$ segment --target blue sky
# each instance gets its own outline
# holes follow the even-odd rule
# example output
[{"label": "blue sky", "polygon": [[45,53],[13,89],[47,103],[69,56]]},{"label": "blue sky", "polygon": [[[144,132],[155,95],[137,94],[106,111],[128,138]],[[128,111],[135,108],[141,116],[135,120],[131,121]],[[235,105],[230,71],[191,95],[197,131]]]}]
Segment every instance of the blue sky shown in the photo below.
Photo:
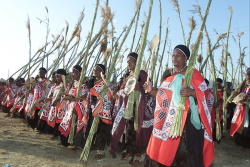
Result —
[{"label": "blue sky", "polygon": [[[17,70],[29,60],[28,31],[26,27],[27,16],[30,16],[31,26],[32,56],[45,42],[46,28],[45,24],[41,24],[37,18],[44,19],[47,17],[45,7],[49,9],[50,30],[50,34],[49,38],[51,39],[51,34],[56,35],[66,26],[65,21],[68,21],[70,26],[69,33],[72,32],[81,12],[84,8],[85,17],[82,23],[83,32],[83,38],[89,32],[95,6],[95,0],[8,0],[1,0],[0,13],[0,18],[1,22],[0,31],[1,42],[0,47],[1,52],[0,71],[0,78],[6,78]],[[213,0],[207,20],[207,27],[213,46],[218,36],[213,29],[215,29],[219,34],[227,32],[228,24],[230,15],[229,6],[233,7],[233,14],[229,42],[229,50],[236,66],[239,55],[238,45],[233,41],[232,35],[237,39],[238,32],[245,32],[241,39],[241,46],[245,48],[246,56],[244,60],[246,66],[250,67],[249,43],[250,41],[249,36],[249,0]],[[175,45],[183,43],[182,33],[177,14],[173,7],[173,3],[169,0],[161,0],[163,13],[163,22],[162,37],[165,37],[166,21],[169,17],[169,38],[168,45],[172,44],[172,49]],[[118,36],[121,32],[123,27],[129,24],[135,10],[135,0],[109,0],[109,5],[115,14],[114,19],[114,25]],[[186,38],[189,31],[188,18],[194,16],[197,24],[193,37],[192,44],[197,36],[200,25],[200,21],[196,14],[193,14],[189,11],[194,9],[192,5],[199,3],[203,14],[208,0],[179,0],[182,21],[185,29]],[[159,29],[159,5],[158,0],[154,0],[153,11],[149,29],[148,40],[151,40],[155,34],[158,35]],[[140,24],[145,17],[143,13],[147,13],[148,9],[149,0],[144,0],[141,11]],[[215,54],[216,67],[219,67],[219,60],[221,53],[219,49]],[[99,28],[97,23],[101,23],[100,13],[99,9],[96,28]],[[125,45],[129,47],[131,42],[131,37],[127,40]],[[102,0],[99,5],[103,6],[106,0]],[[206,44],[203,48],[204,56],[206,49]],[[164,61],[166,61],[166,56],[164,55]]]}]

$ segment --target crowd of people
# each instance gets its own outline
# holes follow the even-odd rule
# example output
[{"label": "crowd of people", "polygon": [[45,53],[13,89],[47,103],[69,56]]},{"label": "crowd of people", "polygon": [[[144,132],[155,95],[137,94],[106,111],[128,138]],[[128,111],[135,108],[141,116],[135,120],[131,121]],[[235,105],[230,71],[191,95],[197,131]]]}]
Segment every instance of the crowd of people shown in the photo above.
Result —
[{"label": "crowd of people", "polygon": [[[249,110],[250,106],[250,68],[248,68],[246,78],[239,89],[233,91],[231,82],[226,82],[223,87],[223,80],[219,78],[216,79],[218,91],[216,96],[209,86],[209,82],[198,70],[194,69],[190,86],[183,85],[187,68],[187,62],[190,56],[190,50],[184,45],[176,45],[172,57],[173,68],[167,70],[163,73],[160,86],[154,87],[147,79],[148,75],[144,70],[140,70],[138,79],[133,82],[138,54],[133,52],[129,53],[127,57],[127,73],[116,83],[107,84],[105,77],[106,67],[102,64],[96,64],[93,69],[93,75],[80,82],[82,67],[78,65],[74,66],[69,74],[63,69],[58,69],[52,73],[51,78],[46,77],[47,71],[43,66],[39,70],[39,74],[35,77],[14,79],[10,77],[7,81],[0,79],[0,90],[1,110],[7,113],[6,117],[18,117],[23,118],[25,123],[42,134],[46,133],[53,135],[52,139],[60,139],[60,144],[66,147],[73,145],[75,149],[83,149],[90,133],[94,118],[98,116],[99,122],[90,148],[96,150],[95,159],[104,159],[106,147],[114,159],[121,153],[122,160],[132,157],[129,163],[134,166],[158,167],[163,166],[182,166],[197,167],[210,166],[214,159],[214,142],[216,138],[216,124],[218,120],[223,126],[223,103],[226,103],[227,117],[227,128],[237,144],[250,148]],[[179,110],[182,109],[180,129],[181,136],[171,136]],[[223,102],[223,91],[227,91],[228,98],[232,93],[235,97],[232,102]],[[179,105],[181,97],[186,97],[183,107]],[[216,117],[216,110],[219,110],[219,121]],[[128,116],[128,108],[133,110]]]}]

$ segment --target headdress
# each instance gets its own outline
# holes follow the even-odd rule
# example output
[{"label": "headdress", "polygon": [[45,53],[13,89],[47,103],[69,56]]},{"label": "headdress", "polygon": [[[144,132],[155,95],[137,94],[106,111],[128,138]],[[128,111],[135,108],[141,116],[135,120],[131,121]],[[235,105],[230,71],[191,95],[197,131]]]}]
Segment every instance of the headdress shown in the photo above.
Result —
[{"label": "headdress", "polygon": [[174,50],[176,49],[180,50],[189,60],[190,55],[190,51],[188,47],[184,45],[177,45],[174,49]]},{"label": "headdress", "polygon": [[106,67],[102,64],[96,64],[96,66],[97,66],[103,71],[104,75],[106,71]]},{"label": "headdress", "polygon": [[134,52],[130,52],[132,53],[129,53],[127,57],[131,57],[136,60],[137,60],[138,56],[138,54]]},{"label": "headdress", "polygon": [[80,74],[82,70],[82,67],[78,65],[76,65],[72,68],[78,71]]}]

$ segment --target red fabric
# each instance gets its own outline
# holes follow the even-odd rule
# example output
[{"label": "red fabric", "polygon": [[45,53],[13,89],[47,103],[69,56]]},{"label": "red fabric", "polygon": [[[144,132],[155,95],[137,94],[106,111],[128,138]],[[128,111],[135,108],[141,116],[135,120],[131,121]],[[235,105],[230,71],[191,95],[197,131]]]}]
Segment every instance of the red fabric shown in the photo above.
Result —
[{"label": "red fabric", "polygon": [[[243,122],[245,113],[246,112],[245,107],[245,105],[238,105],[237,104],[236,109],[234,113],[235,114],[236,114],[238,109],[239,111],[239,115],[237,117],[235,122],[233,123],[231,123],[230,130],[230,136],[233,136],[237,131],[240,127]],[[233,118],[233,120],[235,116],[234,114]]]},{"label": "red fabric", "polygon": [[[230,135],[233,136],[238,130],[242,124],[244,120],[245,113],[247,112],[245,106],[245,104],[241,105],[237,105],[232,119],[231,124],[230,131]],[[246,86],[243,91],[245,93],[250,97],[250,87],[248,86]]]},{"label": "red fabric", "polygon": [[[86,125],[82,120],[84,116],[85,111],[86,112],[84,107],[83,104],[85,100],[79,100],[75,101],[71,100],[63,100],[65,104],[61,104],[60,107],[62,107],[63,110],[64,108],[65,114],[61,122],[59,127],[59,131],[66,137],[69,135],[71,128],[72,118],[74,111],[77,117],[77,125],[76,134],[81,130],[84,125]],[[68,93],[70,95],[75,96],[77,95],[78,85],[78,80],[76,83],[76,80],[74,84],[71,88]],[[83,82],[81,86],[81,95],[85,95],[88,92],[86,84]]]},{"label": "red fabric", "polygon": [[[65,100],[55,106],[51,106],[48,116],[47,123],[48,125],[54,128],[56,123],[60,123],[62,119],[58,119],[58,116],[57,116],[61,110],[61,108],[59,107],[63,106],[62,103],[65,103]],[[57,85],[53,88],[52,102],[51,100],[51,104],[52,103],[57,99],[55,98],[59,98],[61,97],[60,95],[58,96],[63,85],[61,84]]]},{"label": "red fabric", "polygon": [[[16,105],[14,110],[11,112],[16,113],[18,112],[19,114],[24,108],[24,94],[26,91],[26,87],[25,85],[23,86],[18,88],[16,95],[16,96],[15,100],[14,105]],[[19,102],[18,104],[16,103]]]},{"label": "red fabric", "polygon": [[17,92],[18,88],[19,87],[15,84],[12,84],[12,86],[11,84],[9,88],[8,86],[6,90],[7,92],[7,96],[5,104],[7,107],[13,106],[14,104],[15,98],[14,98]]},{"label": "red fabric", "polygon": [[[210,110],[211,114],[212,128],[213,130],[215,126],[215,119],[216,117],[215,112],[215,108],[213,107],[214,101],[212,105],[211,103],[212,107],[211,105],[211,112]],[[214,93],[210,90],[208,90],[207,93],[208,94],[207,97],[213,96],[214,98]],[[210,100],[209,98],[208,100]]]},{"label": "red fabric", "polygon": [[35,112],[37,109],[41,109],[42,101],[38,102],[40,103],[34,104],[40,99],[45,98],[45,94],[46,90],[44,89],[43,88],[46,83],[45,83],[47,80],[47,78],[44,78],[44,79],[36,84],[34,88],[34,94],[32,103],[30,108],[28,109],[33,111],[27,111],[31,113],[30,116],[30,118],[34,118],[35,114]]},{"label": "red fabric", "polygon": [[[93,110],[92,109],[92,114],[94,117],[98,114],[100,115],[104,115],[104,118],[101,118],[100,119],[107,124],[112,124],[112,120],[109,118],[111,118],[111,111],[109,111],[110,113],[107,115],[104,114],[103,107],[103,99],[100,99],[101,97],[101,93],[100,95],[102,88],[103,90],[104,85],[104,81],[102,79],[100,80],[99,81],[95,83],[94,87],[90,89],[89,95],[94,96],[96,96],[98,100],[99,99]],[[107,93],[108,95],[108,99],[106,100],[111,100],[111,92],[109,91]],[[106,116],[107,118],[106,120],[105,118]]]},{"label": "red fabric", "polygon": [[[152,159],[164,165],[171,166],[173,161],[180,141],[180,137],[174,138],[170,138],[170,137],[165,141],[154,136],[154,131],[161,128],[164,124],[166,118],[161,120],[160,120],[155,117],[155,122],[154,126],[153,133],[151,136],[147,149],[147,153],[151,159]],[[198,110],[200,115],[201,121],[203,124],[210,137],[212,138],[212,132],[203,106],[202,101],[205,97],[205,92],[207,91],[204,92],[197,88],[201,85],[200,84],[205,80],[197,70],[194,70],[194,73],[193,73],[191,85],[193,86],[196,91],[196,95],[198,104]],[[214,146],[212,140],[210,143],[208,140],[204,139],[203,154],[203,160],[204,166],[210,166],[214,158]],[[189,100],[187,97],[185,105],[185,109],[183,113],[182,122],[182,129],[184,127],[189,107]],[[162,90],[167,94],[168,104],[167,106],[169,106],[171,101],[172,95],[172,91],[165,89],[160,89]],[[161,107],[163,102],[164,101],[158,101],[160,95],[158,90],[157,94],[157,102]],[[167,78],[166,77],[165,81],[170,82],[172,82],[175,76],[171,76]],[[166,108],[162,107],[160,110],[165,112],[165,114],[169,112],[167,107]],[[156,108],[155,115],[156,116],[157,114],[157,110]],[[161,126],[161,127],[157,127],[157,126]]]},{"label": "red fabric", "polygon": [[51,100],[47,101],[45,105],[46,105],[43,109],[42,113],[41,114],[40,119],[41,119],[47,122],[48,120],[49,115],[52,103],[52,99],[54,91],[56,87],[56,85],[52,85],[47,96],[47,100],[49,99]]},{"label": "red fabric", "polygon": [[26,115],[29,111],[32,104],[33,96],[33,88],[30,93],[28,95],[27,100],[25,106],[24,112]]},{"label": "red fabric", "polygon": [[51,106],[49,113],[49,116],[47,120],[47,124],[53,128],[55,127],[56,121],[55,117],[57,108],[55,106]]}]

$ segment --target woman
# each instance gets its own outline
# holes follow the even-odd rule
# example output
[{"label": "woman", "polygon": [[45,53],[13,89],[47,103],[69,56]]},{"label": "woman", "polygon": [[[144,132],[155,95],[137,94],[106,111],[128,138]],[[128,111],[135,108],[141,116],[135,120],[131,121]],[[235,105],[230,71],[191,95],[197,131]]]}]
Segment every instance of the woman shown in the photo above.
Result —
[{"label": "woman", "polygon": [[[147,154],[151,158],[153,166],[185,166],[192,167],[209,166],[212,162],[214,158],[214,151],[212,135],[212,131],[211,116],[207,104],[206,90],[207,86],[201,74],[195,69],[191,81],[191,88],[183,85],[187,68],[186,63],[190,55],[189,49],[183,45],[177,45],[174,49],[172,60],[174,67],[171,71],[171,76],[165,78],[161,85],[158,89],[153,89],[151,83],[145,83],[144,88],[152,95],[156,97],[156,108],[154,114],[154,123],[153,132],[150,139],[147,150]],[[182,135],[174,138],[169,136],[174,120],[181,95],[186,98],[185,106],[182,117]]]},{"label": "woman", "polygon": [[30,78],[26,80],[25,83],[26,89],[24,103],[25,108],[24,109],[24,113],[26,120],[27,118],[28,111],[30,110],[30,109],[32,105],[34,93],[34,87],[36,84],[36,82],[34,78]]},{"label": "woman", "polygon": [[51,106],[48,115],[47,123],[51,128],[52,126],[54,133],[54,137],[52,138],[55,138],[60,134],[58,130],[58,128],[65,114],[64,110],[60,110],[60,106],[62,101],[61,93],[63,92],[67,92],[67,90],[65,90],[63,80],[62,78],[65,78],[66,74],[66,71],[63,69],[59,69],[55,71],[56,85],[53,89],[53,94],[51,97]]},{"label": "woman", "polygon": [[6,79],[5,81],[2,77],[0,80],[0,110],[2,110],[2,100],[3,102],[5,95],[5,93],[6,89],[5,91],[6,87],[5,89],[6,83]]},{"label": "woman", "polygon": [[243,86],[240,90],[240,92],[235,92],[239,94],[234,98],[233,102],[237,105],[231,122],[230,133],[230,135],[234,137],[236,144],[242,145],[243,147],[250,148],[250,115],[249,117],[250,113],[250,68],[248,68],[247,71],[245,84]]},{"label": "woman", "polygon": [[96,159],[100,159],[105,157],[105,151],[104,151],[107,144],[109,144],[110,138],[110,134],[112,122],[112,117],[111,119],[113,105],[112,102],[111,96],[112,92],[108,91],[104,93],[106,94],[102,97],[102,92],[105,85],[104,76],[106,71],[106,67],[102,64],[96,64],[93,71],[93,74],[95,78],[94,86],[90,89],[87,99],[88,99],[88,106],[91,106],[92,116],[90,116],[90,119],[88,123],[88,127],[92,125],[91,121],[92,123],[91,117],[96,117],[94,116],[98,115],[100,119],[95,137],[95,144],[94,146],[97,151],[97,153],[95,157]]},{"label": "woman", "polygon": [[16,85],[18,86],[17,95],[16,93],[14,105],[12,108],[14,107],[15,108],[10,110],[12,110],[12,117],[17,117],[19,112],[19,110],[24,108],[23,105],[24,107],[23,101],[26,90],[26,86],[24,84],[25,81],[24,78],[21,78],[16,81]]},{"label": "woman", "polygon": [[7,107],[5,108],[6,110],[3,111],[9,113],[5,116],[8,117],[10,116],[10,110],[14,104],[16,95],[17,93],[18,87],[15,82],[13,78],[11,76],[8,80],[8,87],[6,89],[6,98],[5,103],[3,100],[4,104],[2,105]]},{"label": "woman", "polygon": [[28,123],[33,129],[37,127],[39,119],[38,113],[41,108],[43,101],[45,98],[46,93],[50,88],[46,86],[46,82],[47,80],[46,75],[47,71],[45,68],[41,67],[39,70],[39,75],[35,78],[37,81],[37,82],[34,88],[34,93],[31,107],[30,107],[27,115],[27,119]]},{"label": "woman", "polygon": [[[85,102],[85,99],[87,95],[88,91],[86,84],[83,81],[81,84],[79,97],[77,97],[79,81],[80,79],[82,69],[79,65],[75,65],[72,70],[72,77],[74,81],[68,92],[64,95],[62,104],[64,104],[65,105],[61,108],[64,110],[65,114],[61,122],[59,128],[60,133],[61,131],[61,141],[64,146],[65,146],[69,145],[68,141],[73,121],[77,121],[76,128],[76,133],[74,133],[74,136],[77,135],[80,130],[84,130],[83,129],[78,127],[82,126],[86,126],[86,122],[82,122],[83,116],[87,114],[85,109],[82,104]],[[83,142],[80,142],[80,141],[84,140],[81,138],[79,142],[74,143],[75,145],[75,149],[77,149],[77,146],[82,147],[83,147]],[[73,120],[73,114],[77,115],[76,116],[76,120]]]},{"label": "woman", "polygon": [[[152,131],[154,101],[152,96],[144,92],[143,85],[147,79],[147,73],[141,69],[139,77],[134,89],[138,91],[140,95],[138,101],[138,108],[135,108],[136,105],[134,105],[133,118],[129,120],[125,119],[124,116],[125,109],[126,109],[129,96],[125,89],[125,86],[130,77],[131,79],[134,75],[138,54],[133,52],[128,54],[127,61],[127,67],[130,71],[122,78],[124,78],[119,90],[116,95],[117,97],[116,106],[114,112],[115,117],[114,124],[112,130],[112,134],[110,148],[110,153],[115,157],[116,157],[115,153],[118,145],[121,138],[124,140],[122,141],[123,147],[122,145],[123,152],[122,159],[127,159],[132,154],[132,158],[129,162],[135,166],[141,165],[143,160],[142,159],[142,153],[144,153],[148,144],[149,139]],[[135,129],[134,123],[138,123],[137,129]]]},{"label": "woman", "polygon": [[[48,118],[52,103],[52,98],[54,90],[55,90],[57,81],[56,78],[55,73],[57,72],[53,72],[52,75],[52,79],[51,83],[52,82],[50,86],[51,87],[49,91],[48,90],[48,94],[46,91],[46,98],[44,99],[44,103],[42,108],[40,110],[39,114],[40,118],[39,120],[38,127],[37,129],[45,133],[45,132],[48,133],[52,133],[52,127],[51,127],[47,124]],[[46,81],[48,82],[49,85],[50,83],[50,81]]]}]

